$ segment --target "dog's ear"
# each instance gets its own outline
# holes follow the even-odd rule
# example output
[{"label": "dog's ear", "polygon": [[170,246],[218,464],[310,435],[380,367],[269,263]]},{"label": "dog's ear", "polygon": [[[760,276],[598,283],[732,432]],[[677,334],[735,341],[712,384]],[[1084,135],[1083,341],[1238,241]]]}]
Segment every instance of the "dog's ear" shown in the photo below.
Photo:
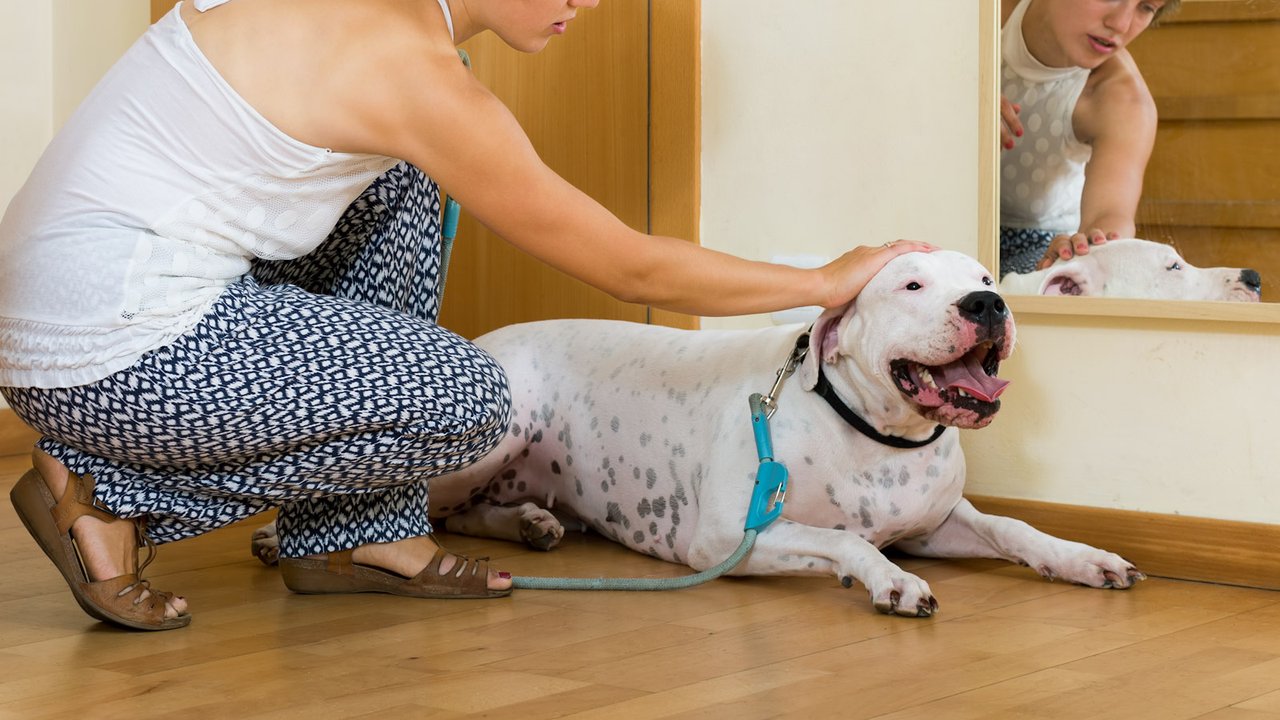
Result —
[{"label": "dog's ear", "polygon": [[1070,295],[1079,296],[1100,295],[1104,286],[1104,279],[1096,262],[1091,262],[1087,255],[1077,257],[1065,262],[1059,262],[1052,266],[1042,280],[1038,294],[1065,296]]},{"label": "dog's ear", "polygon": [[824,311],[815,322],[810,333],[809,348],[798,372],[803,388],[811,391],[817,382],[819,363],[834,359],[838,351],[838,333],[846,314],[852,310],[852,302],[841,307]]}]

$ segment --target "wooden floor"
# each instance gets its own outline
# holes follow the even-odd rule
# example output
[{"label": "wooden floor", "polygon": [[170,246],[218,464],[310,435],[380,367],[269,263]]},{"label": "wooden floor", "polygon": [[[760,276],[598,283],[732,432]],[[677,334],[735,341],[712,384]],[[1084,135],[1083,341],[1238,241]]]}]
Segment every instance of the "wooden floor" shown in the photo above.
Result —
[{"label": "wooden floor", "polygon": [[[941,614],[923,621],[872,613],[862,588],[842,589],[834,579],[721,579],[693,589],[660,593],[520,591],[510,598],[487,601],[427,601],[378,596],[297,597],[246,552],[252,523],[163,547],[154,575],[157,585],[188,596],[196,619],[187,629],[155,634],[120,632],[85,616],[4,499],[0,524],[0,718],[202,718],[593,718],[1160,718],[1280,719],[1280,593],[1153,579],[1128,592],[1094,590],[1043,581],[1027,570],[989,561],[944,562],[903,559],[903,564],[929,581],[941,604]],[[675,575],[683,570],[624,550],[597,538],[576,537],[549,554],[502,543],[456,538],[456,549],[489,554],[517,575]],[[6,491],[29,464],[20,458],[0,458],[0,488]]]}]

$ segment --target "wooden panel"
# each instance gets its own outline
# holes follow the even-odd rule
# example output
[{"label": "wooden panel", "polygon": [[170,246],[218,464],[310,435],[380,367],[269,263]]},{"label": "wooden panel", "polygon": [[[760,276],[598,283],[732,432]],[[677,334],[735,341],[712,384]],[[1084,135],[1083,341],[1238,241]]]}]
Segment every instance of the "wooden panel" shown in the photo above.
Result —
[{"label": "wooden panel", "polygon": [[1105,548],[1121,555],[1150,575],[1280,590],[1280,526],[1057,504],[1025,500],[976,496],[969,498],[974,505],[984,512],[1018,518],[1049,534]]},{"label": "wooden panel", "polygon": [[1218,122],[1181,122],[1161,123],[1154,151],[1145,174],[1144,195],[1145,199],[1165,201],[1176,200],[1203,202],[1280,202],[1280,121],[1222,121]]},{"label": "wooden panel", "polygon": [[1264,95],[1280,92],[1280,21],[1250,19],[1246,21],[1227,23],[1176,23],[1154,29],[1141,35],[1130,47],[1157,102],[1167,98],[1180,98]]},{"label": "wooden panel", "polygon": [[0,410],[0,457],[15,455],[26,455],[30,453],[33,445],[39,439],[40,435],[21,421],[11,409],[4,408]]},{"label": "wooden panel", "polygon": [[[649,232],[699,242],[700,217],[701,131],[700,0],[657,0],[651,1],[649,123]],[[700,326],[699,317],[653,308],[648,316],[651,323],[693,329]]]},{"label": "wooden panel", "polygon": [[176,4],[176,0],[151,0],[150,4],[151,10],[151,19],[153,23],[159,20],[165,14]]},{"label": "wooden panel", "polygon": [[[648,2],[644,0],[615,0],[580,14],[568,33],[534,56],[517,53],[488,32],[465,43],[477,77],[510,107],[549,166],[604,205],[634,229],[648,229]],[[600,317],[645,322],[645,306],[624,304],[539,262],[494,236],[464,210],[448,278],[441,324],[468,338],[511,323],[558,317]]]}]

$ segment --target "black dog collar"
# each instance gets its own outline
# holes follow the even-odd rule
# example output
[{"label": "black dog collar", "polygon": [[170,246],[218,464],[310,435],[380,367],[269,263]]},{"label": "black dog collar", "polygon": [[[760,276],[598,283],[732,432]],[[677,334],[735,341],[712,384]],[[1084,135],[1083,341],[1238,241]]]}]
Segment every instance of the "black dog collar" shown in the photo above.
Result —
[{"label": "black dog collar", "polygon": [[914,441],[896,436],[885,435],[879,432],[847,406],[838,396],[823,373],[821,358],[817,358],[818,376],[814,391],[826,401],[847,423],[867,437],[883,445],[901,449],[912,449],[927,446],[939,438],[947,428],[942,425],[938,425],[931,436],[924,440]]}]

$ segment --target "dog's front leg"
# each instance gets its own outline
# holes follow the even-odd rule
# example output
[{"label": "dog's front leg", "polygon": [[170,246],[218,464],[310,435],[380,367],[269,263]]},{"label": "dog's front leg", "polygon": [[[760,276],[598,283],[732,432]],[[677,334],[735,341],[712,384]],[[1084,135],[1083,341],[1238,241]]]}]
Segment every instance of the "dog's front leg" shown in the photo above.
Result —
[{"label": "dog's front leg", "polygon": [[1133,565],[1118,555],[1081,543],[1060,539],[1037,530],[1021,520],[981,513],[963,498],[943,523],[930,534],[897,542],[895,547],[914,555],[933,557],[976,557],[999,558],[1029,566],[1048,579],[1058,578],[1093,587],[1125,589],[1144,577]]},{"label": "dog's front leg", "polygon": [[[928,617],[939,607],[927,582],[901,569],[890,561],[874,546],[856,534],[848,531],[813,527],[780,518],[759,534],[750,555],[734,570],[734,575],[809,575],[834,574],[846,588],[856,579],[868,590],[873,606],[881,612],[913,617]],[[717,541],[715,554],[710,554],[706,542],[695,543],[689,563],[698,570],[718,563],[733,550],[726,543]]]}]

